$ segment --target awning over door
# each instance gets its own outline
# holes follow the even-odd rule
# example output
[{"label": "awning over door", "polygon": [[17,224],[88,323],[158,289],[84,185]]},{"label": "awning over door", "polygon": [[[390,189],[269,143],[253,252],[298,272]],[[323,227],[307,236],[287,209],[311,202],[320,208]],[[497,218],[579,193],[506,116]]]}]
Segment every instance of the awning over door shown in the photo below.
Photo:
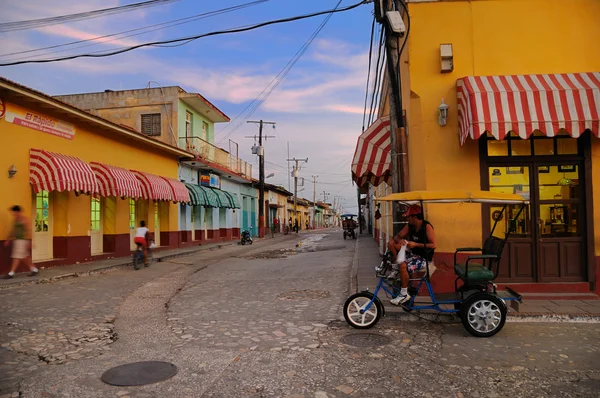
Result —
[{"label": "awning over door", "polygon": [[166,180],[161,177],[148,173],[132,170],[131,171],[136,177],[140,183],[142,194],[142,198],[145,199],[160,201],[170,201],[174,200],[172,188],[171,187]]},{"label": "awning over door", "polygon": [[166,177],[161,177],[167,182],[171,189],[173,198],[172,200],[175,202],[190,203],[190,197],[189,192],[185,185],[181,182],[175,179]]},{"label": "awning over door", "polygon": [[75,157],[59,154],[43,150],[30,149],[30,168],[29,179],[35,193],[42,191],[73,191],[87,193],[98,193],[98,185],[92,168],[82,160]]},{"label": "awning over door", "polygon": [[587,73],[499,76],[472,76],[457,80],[458,121],[461,147],[467,138],[478,139],[487,132],[500,140],[505,138],[509,132],[513,132],[523,139],[529,138],[534,131],[538,130],[550,137],[555,136],[559,130],[565,130],[575,139],[588,129],[598,137],[600,128],[600,72]]},{"label": "awning over door", "polygon": [[236,209],[240,209],[241,207],[239,200],[236,193],[231,193],[227,191],[223,191],[228,197],[230,201],[231,207]]},{"label": "awning over door", "polygon": [[229,198],[224,191],[221,190],[217,188],[204,187],[205,189],[213,191],[216,194],[219,205],[218,207],[223,208],[233,208],[233,206]]},{"label": "awning over door", "polygon": [[362,186],[368,182],[376,186],[383,182],[391,183],[391,164],[390,151],[391,147],[390,132],[390,124],[389,117],[385,116],[378,119],[359,137],[352,164],[352,177],[358,186]]},{"label": "awning over door", "polygon": [[210,207],[209,202],[204,191],[200,186],[194,184],[184,183],[189,192],[190,200],[190,204],[193,206],[201,206]]},{"label": "awning over door", "polygon": [[94,173],[98,183],[99,193],[102,196],[126,197],[136,199],[141,197],[142,193],[140,183],[136,176],[131,171],[114,166],[95,162],[91,162],[90,165]]}]

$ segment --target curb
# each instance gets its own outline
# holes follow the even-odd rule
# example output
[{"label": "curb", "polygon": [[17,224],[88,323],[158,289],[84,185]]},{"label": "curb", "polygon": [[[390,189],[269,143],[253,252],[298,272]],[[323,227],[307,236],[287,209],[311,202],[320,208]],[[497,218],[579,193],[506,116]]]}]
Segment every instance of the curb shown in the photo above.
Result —
[{"label": "curb", "polygon": [[350,274],[349,289],[350,295],[358,293],[358,270],[359,266],[358,251],[358,244],[360,237],[358,233],[355,245],[354,252]]},{"label": "curb", "polygon": [[[596,324],[600,323],[600,315],[590,314],[569,314],[539,313],[519,313],[509,312],[507,316],[506,322],[511,323],[585,323]],[[387,305],[385,308],[385,315],[394,318],[399,318],[404,321],[415,321],[424,320],[436,323],[449,324],[462,323],[457,315],[430,313],[421,313],[417,316],[416,312],[408,313],[398,307],[391,308]]]},{"label": "curb", "polygon": [[[34,280],[26,280],[5,285],[0,285],[0,290],[3,290],[20,287],[29,285],[53,283],[65,279],[81,277],[104,273],[127,267],[132,265],[131,259],[128,257],[123,257],[123,262],[121,263],[96,268],[88,271],[70,272],[52,277],[42,278]],[[149,262],[154,263],[161,262],[165,260],[188,256],[196,254],[200,252],[218,250],[227,246],[232,246],[237,243],[237,240],[223,244],[219,244],[215,246],[198,248],[197,250],[188,251],[180,253],[167,254],[153,259]]]}]

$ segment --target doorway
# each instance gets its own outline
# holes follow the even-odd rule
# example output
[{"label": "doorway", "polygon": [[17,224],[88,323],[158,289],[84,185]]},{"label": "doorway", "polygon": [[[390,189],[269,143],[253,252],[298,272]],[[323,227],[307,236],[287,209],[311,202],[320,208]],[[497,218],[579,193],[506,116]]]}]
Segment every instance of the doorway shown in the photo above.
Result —
[{"label": "doorway", "polygon": [[91,246],[91,254],[94,255],[101,254],[103,251],[103,236],[102,207],[103,203],[102,198],[97,195],[91,195],[91,224],[90,228]]},{"label": "doorway", "polygon": [[161,231],[160,224],[160,203],[158,202],[154,202],[154,227],[155,225],[154,232],[154,242],[157,247],[161,246],[160,231]]},{"label": "doorway", "polygon": [[[488,155],[482,169],[482,187],[491,191],[519,194],[530,201],[530,206],[523,211],[516,222],[516,230],[508,241],[502,261],[498,281],[503,282],[577,282],[587,280],[587,252],[585,184],[584,161],[577,140],[571,138],[535,139],[529,140],[516,139],[505,141],[487,141],[496,149],[501,145],[508,145],[508,156],[494,157]],[[490,231],[490,227],[500,216],[501,206],[484,206],[484,234]],[[508,206],[507,211],[499,222],[495,235],[503,237],[509,221],[515,217],[519,209],[515,206]]]},{"label": "doorway", "polygon": [[53,236],[52,232],[53,228],[52,205],[50,192],[46,191],[42,191],[33,195],[33,208],[35,211],[35,217],[33,218],[32,235],[32,261],[47,260],[53,258]]},{"label": "doorway", "polygon": [[129,199],[129,218],[130,240],[130,250],[136,250],[136,245],[134,242],[135,235],[137,226],[136,207],[136,201],[133,199]]}]

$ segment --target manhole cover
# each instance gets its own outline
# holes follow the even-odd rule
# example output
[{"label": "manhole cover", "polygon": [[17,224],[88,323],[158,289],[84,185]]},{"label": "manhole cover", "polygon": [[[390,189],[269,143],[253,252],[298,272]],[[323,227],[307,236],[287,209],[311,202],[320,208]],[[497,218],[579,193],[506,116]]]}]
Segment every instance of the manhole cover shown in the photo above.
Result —
[{"label": "manhole cover", "polygon": [[174,376],[177,372],[177,367],[170,363],[158,361],[145,361],[121,365],[110,369],[102,375],[101,380],[108,384],[118,386],[137,386],[155,383],[166,380]]},{"label": "manhole cover", "polygon": [[345,336],[340,341],[345,344],[357,347],[370,347],[383,346],[391,343],[391,339],[388,337],[383,335],[372,333],[362,333],[358,334],[352,334]]},{"label": "manhole cover", "polygon": [[278,299],[285,300],[315,299],[319,299],[326,298],[330,297],[330,292],[322,290],[317,290],[303,289],[305,290],[297,289],[293,289],[282,293],[278,295]]}]

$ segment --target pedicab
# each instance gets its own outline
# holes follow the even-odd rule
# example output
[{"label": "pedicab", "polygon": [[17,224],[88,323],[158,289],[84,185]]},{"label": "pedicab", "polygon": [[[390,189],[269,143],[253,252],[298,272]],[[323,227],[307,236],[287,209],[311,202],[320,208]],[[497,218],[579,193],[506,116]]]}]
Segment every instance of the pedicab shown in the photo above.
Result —
[{"label": "pedicab", "polygon": [[[490,233],[480,248],[469,247],[457,248],[454,254],[454,272],[456,276],[453,292],[434,292],[430,279],[430,268],[434,268],[433,262],[427,261],[424,268],[410,275],[408,292],[412,298],[401,306],[406,312],[425,310],[429,310],[458,315],[467,331],[477,337],[491,337],[502,329],[506,320],[509,304],[517,305],[522,302],[522,297],[512,289],[499,290],[494,282],[498,275],[502,255],[507,239],[516,229],[516,221],[529,202],[520,195],[484,191],[456,192],[413,191],[409,192],[391,194],[375,200],[382,202],[398,202],[407,206],[418,204],[423,208],[423,204],[454,203],[475,203],[502,206],[502,210],[493,212],[494,223]],[[384,305],[378,295],[382,291],[394,298],[400,294],[400,287],[395,280],[389,280],[386,274],[392,267],[393,259],[387,251],[380,265],[374,268],[379,281],[373,293],[367,289],[349,297],[344,304],[344,318],[353,328],[364,329],[374,327],[385,313]],[[518,210],[514,219],[507,220],[508,227],[503,239],[494,235],[494,231],[509,206],[515,206]],[[457,258],[459,253],[468,253],[466,261],[461,263]],[[422,290],[426,290],[426,294],[420,294]]]},{"label": "pedicab", "polygon": [[351,237],[356,240],[356,235],[355,230],[357,227],[357,222],[353,219],[358,216],[354,214],[343,214],[340,217],[344,220],[342,221],[343,231],[343,236],[345,240],[347,237]]}]

